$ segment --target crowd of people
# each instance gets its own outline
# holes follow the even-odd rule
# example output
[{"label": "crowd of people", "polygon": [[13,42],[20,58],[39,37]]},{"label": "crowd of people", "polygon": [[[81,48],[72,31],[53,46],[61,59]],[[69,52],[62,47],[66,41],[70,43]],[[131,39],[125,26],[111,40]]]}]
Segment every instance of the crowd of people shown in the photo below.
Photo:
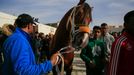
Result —
[{"label": "crowd of people", "polygon": [[[57,60],[58,52],[52,55],[51,54],[49,48],[50,42],[53,36],[53,34],[49,34],[45,35],[44,33],[34,32],[34,35],[33,32],[33,26],[36,25],[36,24],[31,16],[27,14],[22,14],[18,16],[18,17],[15,21],[15,25],[7,24],[3,25],[2,29],[0,33],[0,74],[5,75],[32,75],[30,74],[37,75],[41,75],[46,73],[52,70],[53,66],[54,66],[58,63],[56,63]],[[86,70],[86,75],[134,75],[134,50],[133,52],[134,46],[134,39],[133,41],[134,35],[134,30],[133,32],[134,26],[134,11],[129,11],[124,17],[124,28],[121,34],[120,35],[116,32],[115,31],[113,35],[108,32],[108,25],[107,23],[103,23],[99,26],[95,26],[93,27],[92,36],[90,34],[89,39],[89,41],[87,46],[81,50],[80,56],[83,61],[85,62]]]},{"label": "crowd of people", "polygon": [[103,23],[99,26],[94,26],[93,29],[92,36],[89,37],[89,42],[87,46],[83,49],[82,50],[80,55],[81,59],[85,62],[86,68],[86,75],[134,75],[134,39],[133,41],[134,35],[134,30],[133,32],[134,26],[134,11],[129,11],[124,17],[124,29],[122,30],[120,35],[116,32],[113,33],[115,34],[110,34],[108,31],[108,25],[105,23]]},{"label": "crowd of people", "polygon": [[110,59],[111,51],[112,43],[113,43],[115,39],[114,38],[108,31],[108,25],[105,23],[103,23],[99,26],[94,26],[93,28],[92,37],[89,37],[89,42],[87,46],[83,49],[80,55],[83,61],[85,61],[86,69],[87,69],[86,72],[87,75],[106,75],[106,73],[108,65]]},{"label": "crowd of people", "polygon": [[40,32],[41,33],[35,32],[35,36],[33,38],[33,45],[34,53],[36,57],[37,62],[42,62],[48,59],[50,59],[50,54],[49,45],[52,39],[53,35],[52,33],[47,34],[45,35],[44,33]]},{"label": "crowd of people", "polygon": [[[53,36],[51,35],[45,37],[43,33],[39,33],[39,35],[39,36],[33,37],[32,32],[33,34],[33,26],[36,25],[36,24],[31,16],[27,14],[22,14],[18,16],[18,17],[15,21],[14,26],[10,25],[7,25],[5,29],[7,30],[5,31],[3,28],[3,32],[5,32],[1,34],[1,46],[0,50],[3,57],[4,57],[4,61],[2,60],[3,61],[1,67],[0,66],[1,71],[0,74],[5,75],[37,75],[41,75],[46,73],[52,70],[53,66],[55,66],[57,63],[56,64],[58,53],[53,54],[48,60],[45,60],[37,63],[37,61],[35,57],[35,54],[39,54],[40,57],[38,57],[40,60],[45,59],[42,53],[45,52],[42,50],[43,48],[42,44],[43,45],[47,45],[42,43],[47,40],[50,40],[50,38],[48,38]],[[36,31],[37,35],[38,35],[38,34]],[[8,34],[7,32],[8,30]],[[38,46],[38,50],[37,49]],[[39,53],[40,51],[40,55]]]}]

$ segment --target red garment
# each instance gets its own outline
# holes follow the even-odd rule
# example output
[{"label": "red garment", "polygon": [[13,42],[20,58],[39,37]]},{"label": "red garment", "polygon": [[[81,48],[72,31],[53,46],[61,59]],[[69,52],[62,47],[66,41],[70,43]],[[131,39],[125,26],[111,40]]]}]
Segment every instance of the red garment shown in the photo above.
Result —
[{"label": "red garment", "polygon": [[131,36],[126,33],[125,31],[123,34],[116,39],[112,46],[111,60],[110,61],[108,73],[107,75],[134,75],[134,36]]}]

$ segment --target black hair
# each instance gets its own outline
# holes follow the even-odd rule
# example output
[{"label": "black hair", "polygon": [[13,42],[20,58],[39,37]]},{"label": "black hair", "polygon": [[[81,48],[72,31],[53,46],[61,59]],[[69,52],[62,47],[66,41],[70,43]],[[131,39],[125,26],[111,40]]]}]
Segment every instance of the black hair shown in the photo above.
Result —
[{"label": "black hair", "polygon": [[93,29],[94,31],[96,29],[101,30],[101,27],[99,26],[94,26]]},{"label": "black hair", "polygon": [[36,31],[35,34],[38,34],[38,31]]},{"label": "black hair", "polygon": [[15,27],[13,25],[9,24],[8,26],[10,30],[11,29],[12,32],[15,31]]},{"label": "black hair", "polygon": [[108,26],[107,23],[102,23],[101,26]]},{"label": "black hair", "polygon": [[134,35],[134,30],[133,32],[134,26],[134,20],[133,22],[134,18],[134,10],[133,10],[129,12],[124,16],[124,31],[132,35]]},{"label": "black hair", "polygon": [[131,20],[133,16],[134,19],[134,10],[129,12],[124,16],[124,23],[126,24],[131,23],[129,22],[133,20]]}]

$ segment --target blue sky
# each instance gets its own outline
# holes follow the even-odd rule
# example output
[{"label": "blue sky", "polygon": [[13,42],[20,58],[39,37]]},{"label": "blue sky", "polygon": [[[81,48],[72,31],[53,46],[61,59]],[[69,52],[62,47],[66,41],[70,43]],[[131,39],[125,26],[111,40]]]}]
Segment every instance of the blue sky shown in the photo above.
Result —
[{"label": "blue sky", "polygon": [[[27,13],[35,17],[39,18],[39,22],[44,23],[50,23],[60,21],[61,19],[68,10],[72,7],[76,5],[80,1],[78,0],[0,0],[0,12],[3,12],[17,16],[20,14],[25,13]],[[109,24],[122,25],[123,23],[123,17],[128,11],[133,10],[134,10],[134,0],[86,0],[87,3],[91,5],[90,6],[94,7],[93,10],[92,15],[93,13],[93,22],[91,23],[92,27],[94,25],[99,25],[104,22],[108,23]]]}]

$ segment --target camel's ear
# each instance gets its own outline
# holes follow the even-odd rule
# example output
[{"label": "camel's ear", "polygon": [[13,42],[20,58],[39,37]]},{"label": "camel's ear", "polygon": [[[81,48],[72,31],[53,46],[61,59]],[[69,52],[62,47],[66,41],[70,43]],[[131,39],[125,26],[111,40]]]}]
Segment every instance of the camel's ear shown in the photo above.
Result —
[{"label": "camel's ear", "polygon": [[78,4],[79,5],[83,4],[86,0],[80,0]]}]

